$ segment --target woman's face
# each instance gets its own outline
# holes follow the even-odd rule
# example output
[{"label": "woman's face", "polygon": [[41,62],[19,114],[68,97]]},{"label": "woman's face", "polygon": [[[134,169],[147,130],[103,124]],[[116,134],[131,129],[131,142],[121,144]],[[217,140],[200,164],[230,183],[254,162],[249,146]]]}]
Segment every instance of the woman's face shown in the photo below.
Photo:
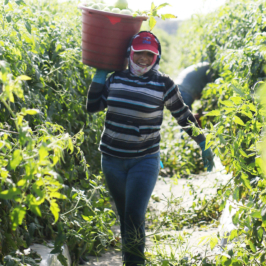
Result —
[{"label": "woman's face", "polygon": [[148,51],[143,51],[139,52],[134,52],[133,55],[133,62],[139,66],[142,67],[147,67],[151,65],[153,61],[155,54],[152,53]]}]

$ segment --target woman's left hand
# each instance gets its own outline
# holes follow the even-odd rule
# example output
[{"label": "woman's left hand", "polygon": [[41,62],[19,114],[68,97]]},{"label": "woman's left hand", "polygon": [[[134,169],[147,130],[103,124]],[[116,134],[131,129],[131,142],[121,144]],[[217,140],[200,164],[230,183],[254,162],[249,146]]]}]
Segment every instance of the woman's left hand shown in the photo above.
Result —
[{"label": "woman's left hand", "polygon": [[205,141],[204,141],[199,144],[199,145],[202,150],[202,157],[204,165],[204,168],[207,169],[208,172],[211,172],[213,168],[214,164],[213,157],[214,159],[214,154],[211,149],[212,148],[209,148],[205,150]]}]

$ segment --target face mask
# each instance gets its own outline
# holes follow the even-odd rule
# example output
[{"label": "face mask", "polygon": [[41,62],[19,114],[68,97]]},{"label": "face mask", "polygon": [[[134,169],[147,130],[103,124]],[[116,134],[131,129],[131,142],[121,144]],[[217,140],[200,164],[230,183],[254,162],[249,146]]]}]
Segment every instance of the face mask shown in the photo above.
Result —
[{"label": "face mask", "polygon": [[146,73],[152,68],[156,61],[157,57],[157,55],[154,55],[154,57],[153,61],[151,65],[147,67],[141,67],[134,63],[133,61],[133,57],[134,51],[131,51],[130,56],[130,70],[134,75],[139,76],[144,75]]}]

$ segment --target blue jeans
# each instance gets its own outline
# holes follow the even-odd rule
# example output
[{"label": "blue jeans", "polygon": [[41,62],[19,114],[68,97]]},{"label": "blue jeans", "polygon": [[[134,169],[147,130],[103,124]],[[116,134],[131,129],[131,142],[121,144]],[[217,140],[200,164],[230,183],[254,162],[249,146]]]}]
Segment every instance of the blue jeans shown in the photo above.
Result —
[{"label": "blue jeans", "polygon": [[159,152],[155,154],[151,154],[140,158],[124,159],[102,154],[102,168],[110,193],[114,200],[120,219],[120,225],[122,240],[122,248],[124,265],[129,266],[144,265],[145,260],[144,256],[145,238],[145,213],[160,170],[160,156]]}]

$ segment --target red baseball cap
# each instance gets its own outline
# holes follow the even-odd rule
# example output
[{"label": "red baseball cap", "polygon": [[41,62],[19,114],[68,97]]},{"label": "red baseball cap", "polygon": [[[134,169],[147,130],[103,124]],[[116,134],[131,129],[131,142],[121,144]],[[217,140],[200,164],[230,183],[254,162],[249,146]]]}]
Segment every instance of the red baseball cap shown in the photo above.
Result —
[{"label": "red baseball cap", "polygon": [[159,46],[159,45],[154,35],[148,32],[140,32],[140,33],[136,35],[132,42],[132,50],[137,52],[144,51],[149,51],[157,55],[159,55],[159,50],[158,52]]}]

